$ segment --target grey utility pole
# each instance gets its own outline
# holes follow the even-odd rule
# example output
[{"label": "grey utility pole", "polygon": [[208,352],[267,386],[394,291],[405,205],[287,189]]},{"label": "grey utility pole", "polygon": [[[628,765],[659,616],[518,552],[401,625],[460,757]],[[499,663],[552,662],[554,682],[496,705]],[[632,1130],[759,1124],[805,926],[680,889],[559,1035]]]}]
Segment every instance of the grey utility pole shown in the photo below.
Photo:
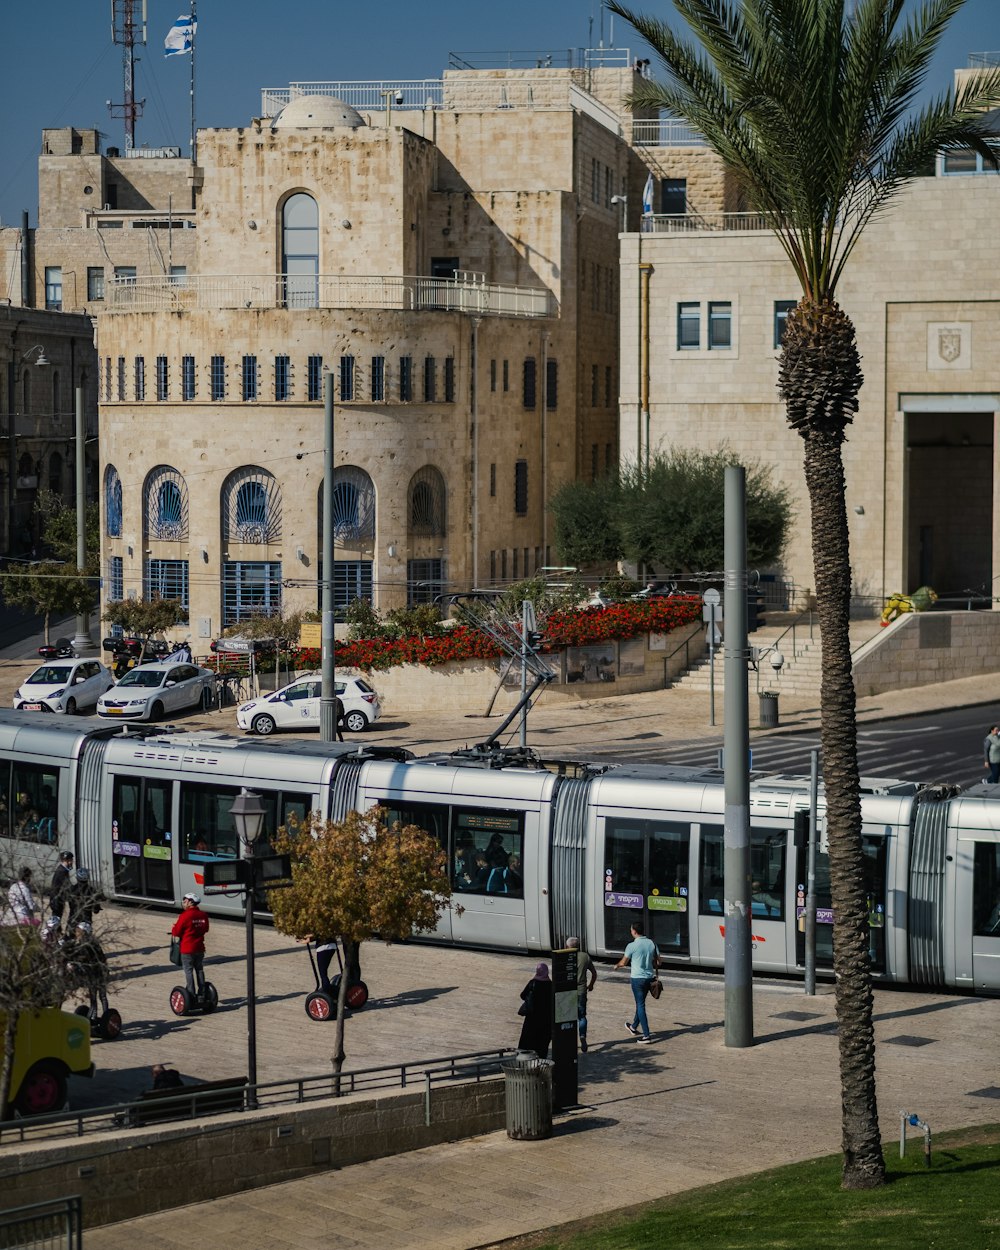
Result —
[{"label": "grey utility pole", "polygon": [[330,742],[336,740],[335,687],[335,666],[334,649],[335,643],[334,580],[334,528],[333,524],[334,490],[334,404],[333,375],[327,371],[324,381],[324,473],[322,527],[321,669],[322,673],[320,712],[320,740]]},{"label": "grey utility pole", "polygon": [[[82,386],[75,387],[75,436],[76,458],[75,474],[76,490],[77,567],[82,570],[86,561],[86,445],[84,411],[84,394]],[[73,640],[74,649],[78,655],[91,654],[94,646],[90,632],[90,611],[84,611],[76,616],[76,634]]]},{"label": "grey utility pole", "polygon": [[749,788],[749,743],[745,470],[740,466],[730,466],[725,469],[724,600],[725,633],[724,648],[724,746],[725,802],[724,825],[724,916],[725,1046],[737,1048],[753,1045]]},{"label": "grey utility pole", "polygon": [[804,925],[805,947],[805,992],[813,996],[816,991],[816,858],[818,838],[818,793],[819,749],[811,749],[810,797],[806,892]]}]

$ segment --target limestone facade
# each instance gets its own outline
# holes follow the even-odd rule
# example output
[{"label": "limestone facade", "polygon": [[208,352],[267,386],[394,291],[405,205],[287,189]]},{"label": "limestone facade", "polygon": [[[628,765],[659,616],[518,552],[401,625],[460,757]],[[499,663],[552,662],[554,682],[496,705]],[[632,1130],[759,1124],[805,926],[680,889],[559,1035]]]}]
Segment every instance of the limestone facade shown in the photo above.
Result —
[{"label": "limestone facade", "polygon": [[[1000,283],[983,250],[1000,208],[1000,185],[994,177],[919,178],[864,232],[839,285],[839,300],[855,324],[865,380],[844,452],[855,595],[876,604],[886,595],[929,583],[944,597],[961,597],[971,588],[991,598],[1000,576],[1000,476],[997,472],[997,416],[1000,402]],[[686,232],[633,234],[622,241],[621,318],[622,388],[620,443],[622,457],[643,457],[660,446],[715,448],[726,442],[739,456],[763,462],[791,490],[796,520],[779,571],[803,592],[813,584],[808,501],[803,478],[801,441],[787,426],[776,389],[781,310],[797,300],[797,283],[776,241],[766,230],[700,229],[695,221]],[[649,273],[649,410],[642,409],[640,273]]]}]

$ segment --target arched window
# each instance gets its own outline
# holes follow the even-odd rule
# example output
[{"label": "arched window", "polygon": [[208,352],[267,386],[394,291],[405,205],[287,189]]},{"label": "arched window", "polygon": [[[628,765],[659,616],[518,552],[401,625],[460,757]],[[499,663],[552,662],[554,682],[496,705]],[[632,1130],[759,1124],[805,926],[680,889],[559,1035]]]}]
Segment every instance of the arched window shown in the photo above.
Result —
[{"label": "arched window", "polygon": [[63,458],[59,452],[54,452],[49,456],[48,466],[49,490],[57,495],[62,495]]},{"label": "arched window", "polygon": [[[346,545],[375,539],[375,492],[372,480],[366,472],[353,465],[335,470],[332,515],[335,540]],[[323,489],[321,485],[319,495],[319,533],[322,534]]]},{"label": "arched window", "polygon": [[109,538],[121,537],[122,529],[122,487],[120,477],[116,469],[111,465],[107,465],[105,472],[105,505],[106,533]]},{"label": "arched window", "polygon": [[52,374],[52,413],[55,417],[60,414],[60,375],[58,370],[54,370]]},{"label": "arched window", "polygon": [[289,308],[313,308],[318,306],[319,240],[317,203],[310,195],[300,192],[290,196],[284,203],[282,213],[282,264],[285,286],[285,302]]},{"label": "arched window", "polygon": [[168,466],[159,466],[147,477],[144,510],[147,538],[168,541],[188,539],[188,495],[186,483],[178,471]]},{"label": "arched window", "polygon": [[227,541],[243,543],[266,544],[281,541],[281,500],[280,489],[273,475],[258,466],[240,467],[229,476],[223,486],[223,513],[224,537]]},{"label": "arched window", "polygon": [[444,535],[446,531],[446,494],[443,476],[438,469],[432,466],[424,466],[414,474],[410,481],[408,492],[408,532],[412,536]]}]

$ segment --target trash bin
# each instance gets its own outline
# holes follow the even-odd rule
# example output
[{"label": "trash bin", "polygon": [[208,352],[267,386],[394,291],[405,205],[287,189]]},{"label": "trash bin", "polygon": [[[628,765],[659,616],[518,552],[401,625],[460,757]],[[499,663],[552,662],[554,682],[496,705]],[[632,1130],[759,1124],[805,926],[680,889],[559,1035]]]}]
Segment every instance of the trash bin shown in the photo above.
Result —
[{"label": "trash bin", "polygon": [[501,1065],[505,1079],[506,1111],[506,1125],[508,1137],[517,1140],[540,1140],[552,1136],[552,1077],[553,1061],[539,1058],[532,1052],[519,1052],[513,1058]]},{"label": "trash bin", "polygon": [[778,694],[774,692],[763,691],[758,693],[759,703],[759,728],[775,728],[779,726],[779,711]]}]

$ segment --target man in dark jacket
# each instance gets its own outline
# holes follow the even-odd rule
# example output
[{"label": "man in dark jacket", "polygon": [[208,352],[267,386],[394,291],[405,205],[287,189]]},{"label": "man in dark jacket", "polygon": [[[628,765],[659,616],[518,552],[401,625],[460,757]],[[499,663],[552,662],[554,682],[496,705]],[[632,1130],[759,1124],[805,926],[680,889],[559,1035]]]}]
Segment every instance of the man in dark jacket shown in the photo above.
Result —
[{"label": "man in dark jacket", "polygon": [[49,893],[49,903],[51,915],[58,921],[58,927],[61,928],[65,909],[70,902],[73,885],[72,876],[74,861],[74,854],[69,851],[63,851],[59,857],[59,862],[52,876]]}]

